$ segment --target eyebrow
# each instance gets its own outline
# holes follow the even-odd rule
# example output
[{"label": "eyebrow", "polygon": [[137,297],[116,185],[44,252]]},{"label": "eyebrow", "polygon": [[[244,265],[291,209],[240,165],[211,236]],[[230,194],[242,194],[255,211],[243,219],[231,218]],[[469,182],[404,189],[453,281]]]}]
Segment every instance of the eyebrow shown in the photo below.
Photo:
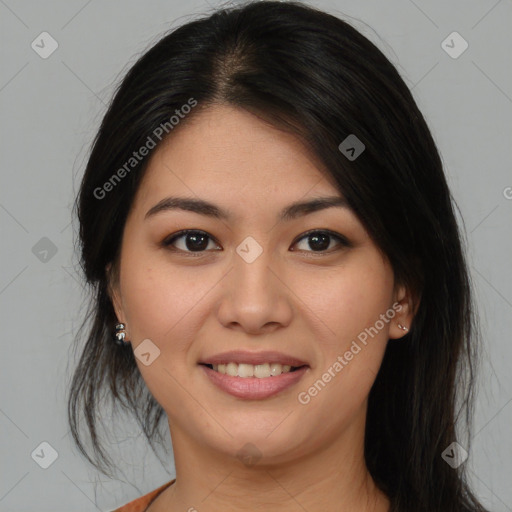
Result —
[{"label": "eyebrow", "polygon": [[[234,216],[231,212],[223,209],[214,204],[204,200],[195,198],[175,197],[166,197],[149,209],[145,216],[146,219],[164,211],[179,210],[189,211],[213,218],[228,220]],[[321,197],[299,202],[295,202],[281,210],[278,217],[280,221],[289,221],[311,213],[333,207],[344,208],[349,208],[345,199],[339,196],[332,196],[328,197]]]}]

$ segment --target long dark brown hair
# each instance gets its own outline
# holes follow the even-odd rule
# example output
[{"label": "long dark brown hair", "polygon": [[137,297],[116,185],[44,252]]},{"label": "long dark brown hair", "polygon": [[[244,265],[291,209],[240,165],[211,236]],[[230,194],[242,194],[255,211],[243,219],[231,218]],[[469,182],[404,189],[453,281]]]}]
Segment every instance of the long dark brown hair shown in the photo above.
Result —
[{"label": "long dark brown hair", "polygon": [[[381,51],[345,21],[299,2],[260,1],[218,10],[171,31],[139,58],[120,83],[94,141],[76,203],[82,268],[90,290],[90,308],[79,333],[85,341],[69,390],[68,412],[72,435],[79,449],[96,468],[107,474],[114,466],[103,446],[97,428],[98,419],[112,417],[99,405],[103,394],[134,414],[152,449],[164,411],[145,387],[131,349],[118,347],[111,339],[116,318],[110,298],[106,265],[117,265],[125,221],[153,149],[102,197],[99,191],[162,124],[168,123],[173,113],[194,98],[198,105],[180,122],[180,126],[212,104],[228,104],[254,113],[275,126],[295,134],[323,162],[348,203],[392,265],[396,281],[407,286],[419,305],[410,331],[401,342],[389,343],[379,372],[369,396],[365,443],[365,462],[376,484],[388,495],[394,512],[442,512],[485,511],[468,487],[464,464],[453,469],[441,455],[462,431],[468,439],[459,443],[469,452],[477,331],[462,235],[458,227],[440,156],[428,127],[403,79]],[[337,147],[351,134],[365,144],[365,151],[352,162]],[[80,428],[84,417],[93,452],[87,450]]]}]

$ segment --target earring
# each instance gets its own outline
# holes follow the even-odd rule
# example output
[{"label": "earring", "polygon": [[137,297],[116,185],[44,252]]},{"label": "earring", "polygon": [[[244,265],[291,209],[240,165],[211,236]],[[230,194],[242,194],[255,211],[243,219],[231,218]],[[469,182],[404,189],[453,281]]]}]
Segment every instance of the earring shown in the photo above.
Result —
[{"label": "earring", "polygon": [[405,326],[401,325],[403,324],[398,323],[398,327],[403,330],[407,332],[409,329]]},{"label": "earring", "polygon": [[115,326],[115,330],[114,339],[115,343],[120,346],[126,346],[130,344],[129,340],[125,340],[126,335],[125,324],[123,323],[117,323]]}]

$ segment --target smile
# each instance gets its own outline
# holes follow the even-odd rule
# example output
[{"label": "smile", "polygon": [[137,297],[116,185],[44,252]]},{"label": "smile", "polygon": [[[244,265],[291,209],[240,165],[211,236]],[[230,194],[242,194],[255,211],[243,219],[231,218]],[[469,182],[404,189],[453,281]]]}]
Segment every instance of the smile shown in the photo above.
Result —
[{"label": "smile", "polygon": [[209,365],[213,370],[219,372],[217,373],[226,374],[235,377],[248,378],[252,377],[261,378],[275,377],[285,373],[297,370],[298,367],[294,367],[290,365],[283,365],[279,363],[265,363],[256,365],[231,362],[226,364],[217,364]]}]

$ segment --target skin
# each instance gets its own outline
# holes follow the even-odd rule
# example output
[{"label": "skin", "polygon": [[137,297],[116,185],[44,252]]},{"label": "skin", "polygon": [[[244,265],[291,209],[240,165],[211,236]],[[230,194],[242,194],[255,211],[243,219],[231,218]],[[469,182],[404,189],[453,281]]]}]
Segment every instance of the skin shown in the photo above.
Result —
[{"label": "skin", "polygon": [[[381,363],[388,340],[404,336],[397,323],[410,326],[412,316],[408,292],[396,284],[391,266],[350,208],[331,207],[283,223],[276,218],[281,209],[296,201],[341,194],[327,173],[294,136],[274,128],[248,112],[218,104],[181,124],[152,156],[126,222],[122,243],[118,280],[112,280],[112,297],[118,320],[124,322],[133,350],[146,338],[159,348],[160,354],[148,367],[135,358],[147,387],[167,413],[173,446],[177,480],[150,505],[149,512],[190,511],[261,510],[383,512],[389,510],[389,499],[377,489],[364,463],[364,435],[368,395]],[[234,349],[254,351],[277,350],[304,360],[311,366],[299,383],[273,397],[262,400],[245,400],[228,395],[211,384],[198,363],[203,357]],[[402,308],[362,349],[308,404],[300,404],[297,393],[307,391],[350,347],[353,340],[397,302]],[[200,197],[230,211],[234,218],[221,220],[182,210],[164,211],[145,219],[146,212],[163,198],[170,196]],[[210,236],[203,252],[187,251],[186,236],[174,241],[175,252],[161,243],[182,229],[199,229]],[[320,253],[303,233],[311,229],[330,230],[349,239],[351,247],[342,246],[335,238],[328,238],[328,248]],[[249,235],[264,249],[261,255],[249,264],[237,254],[236,247]],[[252,443],[261,459],[244,465],[236,455],[246,443]]]}]

